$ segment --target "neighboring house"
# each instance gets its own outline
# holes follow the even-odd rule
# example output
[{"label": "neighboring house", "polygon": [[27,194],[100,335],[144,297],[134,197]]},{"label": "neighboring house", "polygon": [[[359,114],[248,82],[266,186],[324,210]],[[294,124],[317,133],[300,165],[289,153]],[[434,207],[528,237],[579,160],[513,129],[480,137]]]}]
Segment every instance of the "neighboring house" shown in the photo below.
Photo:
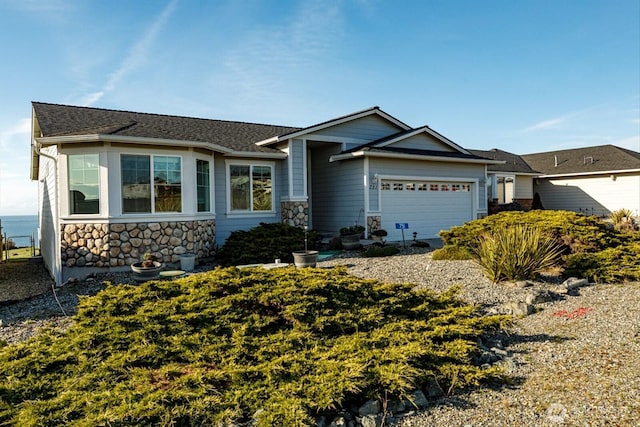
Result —
[{"label": "neighboring house", "polygon": [[41,254],[57,283],[98,270],[124,270],[148,251],[161,255],[164,262],[175,263],[183,252],[195,252],[200,259],[210,258],[233,230],[250,228],[262,222],[284,222],[297,226],[307,226],[323,232],[336,233],[342,227],[358,223],[367,227],[367,233],[383,227],[389,232],[388,240],[401,240],[402,230],[395,227],[406,224],[405,238],[432,238],[440,231],[487,214],[486,168],[503,162],[477,156],[427,127],[413,128],[375,107],[304,128],[277,126],[140,113],[33,102],[31,179],[39,181],[39,226]]},{"label": "neighboring house", "polygon": [[591,215],[605,216],[616,210],[623,208],[631,210],[636,216],[640,215],[640,153],[611,145],[589,147],[523,155],[522,157],[530,167],[541,173],[534,179],[534,192],[538,192],[544,209],[564,209]]},{"label": "neighboring house", "polygon": [[517,203],[525,210],[531,209],[534,197],[533,182],[533,178],[540,174],[527,164],[521,156],[508,152],[497,149],[489,150],[469,150],[472,154],[490,159],[503,161],[503,163],[488,165],[487,190],[489,201],[495,205],[508,204],[513,202]]}]

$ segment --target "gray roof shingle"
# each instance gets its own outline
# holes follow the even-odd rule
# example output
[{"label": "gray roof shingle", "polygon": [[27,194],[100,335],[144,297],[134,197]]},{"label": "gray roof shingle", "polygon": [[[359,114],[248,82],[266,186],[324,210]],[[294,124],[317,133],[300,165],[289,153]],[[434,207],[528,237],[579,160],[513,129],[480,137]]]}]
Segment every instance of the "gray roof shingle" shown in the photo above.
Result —
[{"label": "gray roof shingle", "polygon": [[531,167],[545,175],[568,175],[598,173],[626,170],[640,170],[640,153],[612,145],[597,146],[546,152],[523,155],[522,157]]},{"label": "gray roof shingle", "polygon": [[489,172],[506,172],[528,174],[536,174],[537,172],[519,155],[497,149],[485,150],[480,150],[470,149],[469,151],[477,156],[489,159],[506,161],[504,164],[491,164],[486,167]]},{"label": "gray roof shingle", "polygon": [[72,106],[37,102],[32,103],[43,137],[104,134],[133,137],[157,138],[182,141],[207,142],[241,152],[280,152],[271,148],[258,146],[254,143],[276,136],[293,132],[301,128],[230,121],[195,118],[85,107]]}]

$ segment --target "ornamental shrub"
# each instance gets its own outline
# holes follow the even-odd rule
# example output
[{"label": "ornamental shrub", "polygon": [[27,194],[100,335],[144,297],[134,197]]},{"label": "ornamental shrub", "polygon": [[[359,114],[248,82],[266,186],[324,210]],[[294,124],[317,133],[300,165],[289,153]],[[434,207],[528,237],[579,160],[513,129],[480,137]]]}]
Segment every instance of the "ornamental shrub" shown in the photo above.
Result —
[{"label": "ornamental shrub", "polygon": [[498,368],[482,368],[472,364],[479,336],[507,325],[505,316],[480,316],[478,307],[465,304],[455,296],[455,289],[442,294],[413,290],[411,284],[386,284],[350,276],[345,269],[246,269],[226,268],[171,281],[151,281],[135,286],[110,286],[98,295],[81,300],[74,323],[66,333],[50,330],[24,343],[0,348],[0,425],[40,426],[69,425],[246,425],[254,417],[256,426],[312,426],[317,416],[386,396],[401,398],[434,378],[444,389],[463,387],[502,376]]},{"label": "ornamental shrub", "polygon": [[610,248],[594,253],[585,253],[573,254],[566,257],[565,275],[587,278],[588,280],[601,283],[612,283],[624,281],[640,281],[640,238],[619,246]]},{"label": "ornamental shrub", "polygon": [[495,228],[490,232],[482,234],[473,250],[474,260],[481,268],[487,277],[495,283],[507,280],[524,280],[534,278],[536,274],[551,267],[556,264],[560,257],[562,250],[555,238],[535,227],[517,224],[512,226]]},{"label": "ornamental shrub", "polygon": [[399,253],[399,249],[395,246],[380,246],[372,245],[362,252],[363,257],[382,257],[391,256]]},{"label": "ornamental shrub", "polygon": [[[272,262],[276,259],[280,259],[284,262],[293,262],[292,251],[304,250],[304,230],[300,228],[281,223],[262,223],[246,231],[240,230],[232,232],[224,244],[216,254],[216,262],[223,266],[240,265]],[[308,231],[308,249],[316,249],[318,238],[318,233],[314,231]]]},{"label": "ornamental shrub", "polygon": [[469,222],[461,226],[453,227],[449,230],[441,231],[440,235],[446,245],[460,246],[472,251],[477,244],[477,238],[484,233],[488,233],[495,229],[499,229],[519,224],[537,227],[540,231],[555,237],[562,246],[564,254],[599,251],[605,248],[618,245],[621,241],[619,234],[612,230],[603,222],[593,216],[587,216],[569,211],[539,210],[533,210],[526,212],[502,212]]}]

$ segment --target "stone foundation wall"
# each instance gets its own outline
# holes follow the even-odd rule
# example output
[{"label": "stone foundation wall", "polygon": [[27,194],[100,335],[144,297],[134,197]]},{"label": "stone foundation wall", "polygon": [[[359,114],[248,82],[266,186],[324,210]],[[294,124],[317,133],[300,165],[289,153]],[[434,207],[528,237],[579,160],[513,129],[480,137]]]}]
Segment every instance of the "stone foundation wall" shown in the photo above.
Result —
[{"label": "stone foundation wall", "polygon": [[281,204],[281,215],[282,223],[298,227],[308,226],[309,222],[309,205],[307,201],[283,201]]},{"label": "stone foundation wall", "polygon": [[371,233],[380,229],[381,229],[381,217],[379,216],[368,216],[367,219],[367,227],[368,233]]},{"label": "stone foundation wall", "polygon": [[199,259],[212,257],[215,252],[215,220],[201,220],[195,221],[99,224],[66,224],[62,225],[61,252],[63,265],[67,267],[116,267],[130,265],[141,260],[145,252],[151,252],[161,261],[167,263],[179,263],[180,255],[189,252],[195,253]]}]

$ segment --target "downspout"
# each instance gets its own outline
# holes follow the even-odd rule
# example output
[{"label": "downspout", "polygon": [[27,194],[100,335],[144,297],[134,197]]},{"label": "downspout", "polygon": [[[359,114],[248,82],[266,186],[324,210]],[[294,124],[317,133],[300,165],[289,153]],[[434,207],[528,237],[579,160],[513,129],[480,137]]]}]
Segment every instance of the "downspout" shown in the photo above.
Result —
[{"label": "downspout", "polygon": [[56,250],[54,259],[55,267],[55,275],[54,280],[57,286],[62,284],[62,272],[61,259],[59,251],[61,245],[59,227],[59,205],[58,182],[58,159],[55,157],[41,151],[41,145],[34,137],[34,148],[37,155],[47,158],[53,161],[55,182],[56,206],[53,213],[54,216],[53,221],[54,222],[55,246]]}]

